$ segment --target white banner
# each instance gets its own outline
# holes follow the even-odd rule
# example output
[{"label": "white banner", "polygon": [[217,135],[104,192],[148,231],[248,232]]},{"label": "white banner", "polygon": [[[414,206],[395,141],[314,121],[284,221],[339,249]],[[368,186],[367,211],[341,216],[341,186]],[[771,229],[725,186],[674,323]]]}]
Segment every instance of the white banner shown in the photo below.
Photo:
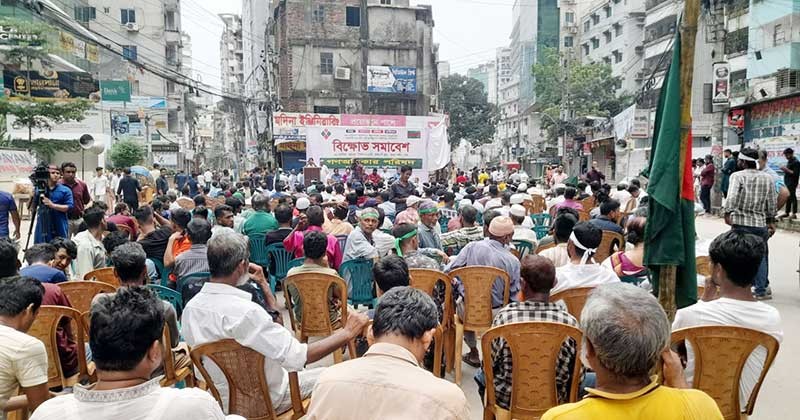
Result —
[{"label": "white banner", "polygon": [[[105,143],[108,135],[103,128],[102,113],[97,110],[89,110],[84,112],[84,119],[80,121],[71,121],[58,124],[52,124],[52,130],[40,130],[34,129],[32,132],[32,139],[40,138],[66,140],[76,140],[85,134],[90,134],[94,137],[96,141],[101,141]],[[13,139],[28,139],[28,131],[27,127],[13,127],[16,120],[14,116],[9,114],[7,117],[7,127],[9,136]]]},{"label": "white banner", "polygon": [[650,135],[650,115],[649,110],[645,109],[636,109],[634,115],[633,123],[630,130],[630,134],[629,134],[631,138],[648,138]]}]

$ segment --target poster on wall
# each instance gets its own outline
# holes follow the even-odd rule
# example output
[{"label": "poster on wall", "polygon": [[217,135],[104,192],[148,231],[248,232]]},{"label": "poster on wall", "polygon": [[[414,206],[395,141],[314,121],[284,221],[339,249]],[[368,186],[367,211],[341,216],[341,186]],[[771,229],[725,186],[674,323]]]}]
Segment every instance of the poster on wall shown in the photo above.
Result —
[{"label": "poster on wall", "polygon": [[713,93],[712,102],[720,104],[729,102],[730,94],[730,65],[726,62],[717,62],[712,64],[712,77],[714,90]]},{"label": "poster on wall", "polygon": [[650,134],[650,114],[648,109],[636,109],[634,113],[633,122],[631,126],[630,135],[631,138],[649,138]]},{"label": "poster on wall", "polygon": [[767,165],[780,174],[784,173],[779,169],[783,166],[786,165],[787,161],[782,152],[787,148],[792,148],[797,151],[800,146],[800,138],[797,137],[782,136],[766,139],[762,139],[755,141],[759,149],[766,150],[767,154]]},{"label": "poster on wall", "polygon": [[21,176],[28,177],[37,163],[33,154],[27,151],[13,150],[4,150],[0,150],[0,180],[9,180]]},{"label": "poster on wall", "polygon": [[368,92],[391,93],[397,93],[416,94],[416,67],[378,66],[367,66],[367,84]]}]

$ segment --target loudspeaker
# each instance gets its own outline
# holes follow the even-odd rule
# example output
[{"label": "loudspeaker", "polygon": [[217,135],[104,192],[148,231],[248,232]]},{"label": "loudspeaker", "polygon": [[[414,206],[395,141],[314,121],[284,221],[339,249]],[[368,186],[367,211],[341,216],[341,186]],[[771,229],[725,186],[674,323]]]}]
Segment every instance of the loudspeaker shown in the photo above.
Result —
[{"label": "loudspeaker", "polygon": [[91,149],[93,146],[95,142],[94,138],[90,135],[88,134],[83,134],[79,139],[79,143],[81,147],[85,150]]}]

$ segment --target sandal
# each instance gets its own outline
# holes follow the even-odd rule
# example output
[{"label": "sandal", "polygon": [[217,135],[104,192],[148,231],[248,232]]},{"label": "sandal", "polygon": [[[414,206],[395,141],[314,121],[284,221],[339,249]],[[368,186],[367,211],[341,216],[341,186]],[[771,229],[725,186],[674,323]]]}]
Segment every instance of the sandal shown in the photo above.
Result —
[{"label": "sandal", "polygon": [[465,355],[462,355],[462,361],[470,366],[471,366],[475,368],[479,368],[482,366],[481,365],[480,361],[476,362],[472,361],[469,356],[469,354]]}]

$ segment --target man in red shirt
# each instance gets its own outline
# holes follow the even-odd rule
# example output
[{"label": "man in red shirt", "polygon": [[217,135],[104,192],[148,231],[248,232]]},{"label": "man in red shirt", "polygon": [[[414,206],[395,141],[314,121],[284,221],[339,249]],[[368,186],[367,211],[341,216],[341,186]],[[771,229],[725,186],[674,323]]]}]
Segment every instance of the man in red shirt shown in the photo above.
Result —
[{"label": "man in red shirt", "polygon": [[130,239],[135,241],[138,236],[137,226],[135,220],[130,214],[130,210],[127,204],[123,202],[120,202],[115,205],[113,215],[107,218],[107,222],[112,222],[118,226],[125,225],[130,231]]},{"label": "man in red shirt", "polygon": [[377,168],[373,168],[373,170],[371,174],[367,176],[367,181],[372,183],[373,185],[377,185],[382,179],[378,172]]},{"label": "man in red shirt", "polygon": [[456,178],[456,183],[459,184],[465,184],[468,180],[463,171],[458,171],[458,175]]},{"label": "man in red shirt", "polygon": [[71,162],[64,162],[61,166],[62,178],[59,182],[70,189],[73,195],[73,207],[69,210],[67,215],[69,220],[68,225],[70,238],[77,233],[79,227],[83,221],[82,217],[85,208],[91,201],[91,195],[88,186],[82,181],[76,178],[77,168],[75,164]]},{"label": "man in red shirt", "polygon": [[701,172],[700,177],[700,184],[701,188],[700,197],[702,204],[706,214],[711,214],[711,209],[710,196],[711,190],[714,184],[715,172],[715,168],[713,163],[713,159],[711,155],[707,155],[705,158],[706,165]]}]

